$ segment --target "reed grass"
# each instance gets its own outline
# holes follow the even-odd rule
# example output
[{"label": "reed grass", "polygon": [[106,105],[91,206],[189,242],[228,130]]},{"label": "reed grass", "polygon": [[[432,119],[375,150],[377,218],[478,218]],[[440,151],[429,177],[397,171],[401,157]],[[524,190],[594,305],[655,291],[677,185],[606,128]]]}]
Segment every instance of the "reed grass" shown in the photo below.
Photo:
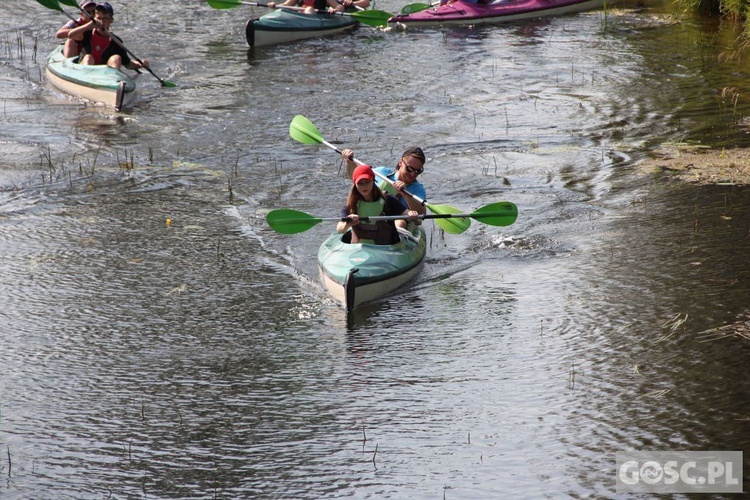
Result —
[{"label": "reed grass", "polygon": [[644,394],[645,397],[652,397],[659,398],[664,396],[671,392],[671,389],[661,389],[653,391]]},{"label": "reed grass", "polygon": [[689,316],[686,312],[683,317],[682,313],[678,313],[672,317],[664,322],[660,325],[661,329],[666,329],[667,331],[657,338],[657,342],[665,341],[671,339],[676,334],[677,330],[687,322]]},{"label": "reed grass", "polygon": [[702,331],[697,335],[702,338],[698,341],[703,342],[722,340],[730,338],[738,338],[748,340],[750,340],[750,313],[746,313],[744,317],[742,317],[734,323]]},{"label": "reed grass", "polygon": [[569,375],[568,379],[569,387],[570,390],[575,390],[575,386],[577,373],[576,369],[575,362],[571,362],[571,364],[569,368]]},{"label": "reed grass", "polygon": [[283,179],[283,163],[280,161],[274,159],[274,173],[276,174],[279,185],[277,191],[276,189],[277,194],[277,198],[280,202],[283,193],[285,189]]},{"label": "reed grass", "polygon": [[221,237],[217,237],[216,246],[216,255],[217,261],[221,263],[222,265],[227,263],[226,262],[226,256],[224,252],[222,251],[221,242]]},{"label": "reed grass", "polygon": [[120,161],[119,150],[115,150],[116,158],[117,163],[121,170],[125,171],[130,172],[135,168],[134,158],[134,154],[132,150],[127,150],[127,148],[124,152],[124,161]]}]

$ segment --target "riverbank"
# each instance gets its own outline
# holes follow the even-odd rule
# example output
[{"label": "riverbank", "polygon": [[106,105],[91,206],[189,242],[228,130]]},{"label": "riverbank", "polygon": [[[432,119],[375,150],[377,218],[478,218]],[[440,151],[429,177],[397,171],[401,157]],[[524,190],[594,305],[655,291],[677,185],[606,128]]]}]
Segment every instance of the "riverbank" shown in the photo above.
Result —
[{"label": "riverbank", "polygon": [[717,150],[706,146],[699,146],[682,143],[664,144],[659,149],[655,151],[653,157],[638,164],[643,173],[658,173],[682,181],[704,185],[715,184],[727,184],[746,185],[750,184],[750,148],[724,149]]}]

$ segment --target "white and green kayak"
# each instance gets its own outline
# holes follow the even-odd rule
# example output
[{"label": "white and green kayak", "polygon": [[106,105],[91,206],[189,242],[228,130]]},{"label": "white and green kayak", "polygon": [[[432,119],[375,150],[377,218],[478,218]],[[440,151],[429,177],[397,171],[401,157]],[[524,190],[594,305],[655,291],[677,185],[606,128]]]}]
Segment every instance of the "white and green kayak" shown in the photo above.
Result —
[{"label": "white and green kayak", "polygon": [[288,9],[276,9],[258,18],[249,20],[246,25],[246,39],[249,46],[253,47],[292,42],[298,40],[335,34],[355,28],[358,24],[357,18],[351,15],[334,15],[322,13],[316,14],[307,14]]},{"label": "white and green kayak", "polygon": [[83,65],[77,64],[77,57],[65,58],[62,52],[62,46],[58,46],[48,55],[46,69],[47,78],[51,84],[60,90],[68,94],[112,107],[117,111],[132,106],[137,99],[135,80],[124,72],[105,65]]},{"label": "white and green kayak", "polygon": [[321,246],[318,253],[319,268],[322,281],[333,297],[345,305],[348,312],[363,303],[377,299],[395,290],[417,275],[423,264],[426,251],[426,238],[421,226],[416,226],[410,238],[400,233],[400,241],[394,245],[356,244],[348,243],[352,233],[332,234]]}]

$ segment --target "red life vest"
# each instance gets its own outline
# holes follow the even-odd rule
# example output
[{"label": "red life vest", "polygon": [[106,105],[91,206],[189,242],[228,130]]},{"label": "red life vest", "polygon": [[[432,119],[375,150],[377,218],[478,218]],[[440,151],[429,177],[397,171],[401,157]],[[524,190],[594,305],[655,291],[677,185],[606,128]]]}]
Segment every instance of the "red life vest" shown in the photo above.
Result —
[{"label": "red life vest", "polygon": [[303,7],[311,7],[316,10],[325,10],[327,6],[327,2],[324,0],[298,0],[298,6]]},{"label": "red life vest", "polygon": [[91,54],[94,59],[95,64],[99,65],[108,63],[102,60],[102,56],[104,52],[108,47],[112,40],[106,35],[100,35],[97,30],[93,30],[91,34],[90,44],[91,50]]}]

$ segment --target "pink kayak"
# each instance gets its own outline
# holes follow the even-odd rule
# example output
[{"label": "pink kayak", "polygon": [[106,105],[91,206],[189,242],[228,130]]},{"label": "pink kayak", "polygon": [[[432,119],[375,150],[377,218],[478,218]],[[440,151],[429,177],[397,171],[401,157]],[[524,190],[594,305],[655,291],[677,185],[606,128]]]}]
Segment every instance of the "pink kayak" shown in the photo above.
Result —
[{"label": "pink kayak", "polygon": [[454,25],[463,24],[484,24],[516,21],[525,19],[568,14],[601,8],[610,3],[605,0],[498,0],[487,4],[475,3],[465,0],[457,0],[442,6],[438,5],[415,13],[396,15],[388,21],[392,24],[399,23],[410,26]]}]

